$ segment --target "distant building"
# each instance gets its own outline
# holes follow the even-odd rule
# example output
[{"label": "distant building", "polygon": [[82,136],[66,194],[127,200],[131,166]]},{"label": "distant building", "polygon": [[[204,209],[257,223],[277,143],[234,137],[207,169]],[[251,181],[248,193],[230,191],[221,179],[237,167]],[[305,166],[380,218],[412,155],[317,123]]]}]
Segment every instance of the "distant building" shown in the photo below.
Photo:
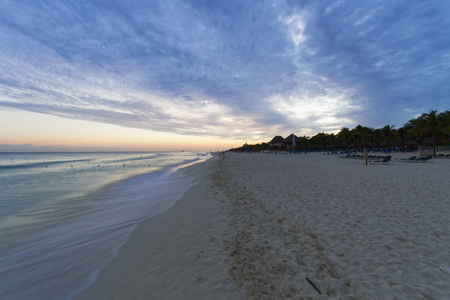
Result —
[{"label": "distant building", "polygon": [[273,150],[292,150],[294,140],[297,145],[298,143],[299,138],[293,134],[292,134],[285,138],[281,136],[275,136],[269,143],[270,148]]},{"label": "distant building", "polygon": [[276,150],[284,150],[285,148],[285,139],[281,136],[275,136],[269,143],[270,148]]},{"label": "distant building", "polygon": [[294,139],[295,141],[295,143],[298,144],[298,140],[299,138],[293,134],[290,135],[286,138],[284,139],[284,143],[287,148],[287,149],[291,150],[293,145]]}]

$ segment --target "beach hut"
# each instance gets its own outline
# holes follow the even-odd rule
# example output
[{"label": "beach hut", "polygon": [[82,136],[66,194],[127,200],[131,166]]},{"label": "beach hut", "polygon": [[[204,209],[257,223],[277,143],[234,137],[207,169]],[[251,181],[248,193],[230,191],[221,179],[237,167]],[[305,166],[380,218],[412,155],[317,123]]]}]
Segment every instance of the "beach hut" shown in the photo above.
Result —
[{"label": "beach hut", "polygon": [[281,150],[285,148],[285,142],[284,144],[285,139],[281,136],[275,136],[269,143],[269,145],[272,149]]},{"label": "beach hut", "polygon": [[297,145],[298,137],[293,134],[290,135],[284,139],[284,143],[286,147],[286,149],[290,150],[294,150],[295,145],[296,143]]}]

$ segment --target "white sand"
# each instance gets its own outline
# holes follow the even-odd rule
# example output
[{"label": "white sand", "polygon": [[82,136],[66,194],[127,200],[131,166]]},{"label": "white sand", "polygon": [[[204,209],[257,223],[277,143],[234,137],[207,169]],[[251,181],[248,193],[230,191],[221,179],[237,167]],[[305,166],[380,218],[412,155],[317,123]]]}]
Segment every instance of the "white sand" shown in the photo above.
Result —
[{"label": "white sand", "polygon": [[214,169],[216,157],[203,163],[186,168],[187,175],[196,177],[197,184],[186,193],[183,198],[167,211],[139,224],[138,228],[134,231],[130,239],[120,250],[118,255],[101,273],[94,285],[79,295],[75,299],[211,299],[210,295],[221,295],[219,299],[239,299],[245,298],[245,290],[236,288],[228,272],[228,257],[223,241],[230,238],[231,234],[225,230],[231,218],[228,213],[230,204],[225,203],[224,198],[218,190],[213,188],[211,174]]},{"label": "white sand", "polygon": [[[435,160],[431,163],[395,163],[391,165],[365,165],[363,161],[342,159],[331,155],[235,154],[227,153],[225,158],[192,167],[189,172],[196,175],[198,183],[170,210],[141,224],[113,262],[102,272],[96,284],[80,295],[80,299],[446,299],[450,296],[450,274],[439,269],[450,264],[450,160]],[[317,293],[306,277],[315,284],[322,294]]]}]

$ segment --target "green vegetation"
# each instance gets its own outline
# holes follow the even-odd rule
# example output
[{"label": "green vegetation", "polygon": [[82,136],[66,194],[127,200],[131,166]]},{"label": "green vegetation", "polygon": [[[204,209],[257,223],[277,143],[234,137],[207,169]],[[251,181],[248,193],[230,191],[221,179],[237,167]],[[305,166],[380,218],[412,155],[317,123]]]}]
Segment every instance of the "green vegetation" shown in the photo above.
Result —
[{"label": "green vegetation", "polygon": [[[359,150],[365,148],[372,150],[390,150],[394,149],[399,151],[414,150],[425,146],[433,148],[433,154],[436,154],[437,145],[449,145],[450,141],[450,110],[438,114],[437,110],[431,110],[427,113],[423,113],[418,117],[410,120],[397,130],[394,125],[387,125],[382,128],[375,129],[359,125],[353,129],[344,127],[337,134],[319,133],[312,137],[305,136],[296,138],[294,150],[308,151],[353,150]],[[246,145],[231,150],[248,152],[253,151],[276,150],[292,150],[292,140],[287,138],[284,144],[279,144],[275,145],[268,143],[263,143],[252,145]]]}]

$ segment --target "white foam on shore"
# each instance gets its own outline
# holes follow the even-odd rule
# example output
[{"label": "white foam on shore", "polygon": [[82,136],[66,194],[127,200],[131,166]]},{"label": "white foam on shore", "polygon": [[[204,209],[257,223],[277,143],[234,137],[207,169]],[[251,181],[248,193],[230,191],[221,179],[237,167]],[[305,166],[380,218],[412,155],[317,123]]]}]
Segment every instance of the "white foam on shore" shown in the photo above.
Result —
[{"label": "white foam on shore", "polygon": [[90,287],[77,296],[76,299],[223,299],[243,299],[244,293],[235,290],[234,285],[228,273],[228,256],[223,245],[223,240],[229,236],[227,230],[229,219],[227,204],[222,196],[213,186],[208,176],[212,160],[208,160],[203,164],[199,164],[186,170],[188,176],[196,176],[195,185],[169,210],[139,224],[138,228],[134,231],[130,239],[120,250],[118,256],[101,272],[97,281]]},{"label": "white foam on shore", "polygon": [[[184,175],[179,169],[203,161],[209,157],[195,158],[190,161],[185,161],[176,166],[170,166],[164,170],[138,176],[118,182],[91,196],[72,200],[67,203],[68,210],[61,209],[53,213],[67,217],[55,225],[30,236],[19,237],[15,243],[3,244],[5,255],[0,257],[0,298],[11,299],[69,299],[94,282],[97,275],[116,255],[121,246],[125,244],[138,223],[169,209],[192,185],[193,178]],[[68,217],[69,208],[83,205],[82,213]]]}]

